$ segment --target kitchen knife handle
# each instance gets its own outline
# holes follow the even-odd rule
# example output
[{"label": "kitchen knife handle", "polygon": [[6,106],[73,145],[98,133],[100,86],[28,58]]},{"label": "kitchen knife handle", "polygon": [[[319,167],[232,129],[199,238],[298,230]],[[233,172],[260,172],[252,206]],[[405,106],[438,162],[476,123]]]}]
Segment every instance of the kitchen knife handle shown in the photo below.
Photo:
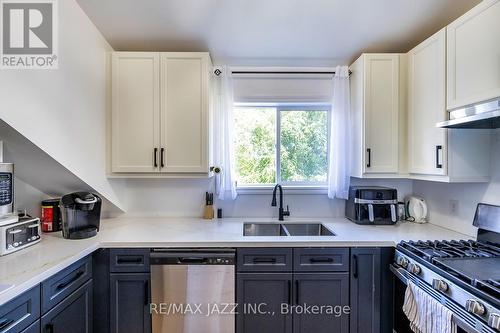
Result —
[{"label": "kitchen knife handle", "polygon": [[156,168],[158,167],[158,163],[157,159],[158,155],[158,148],[155,147],[154,150],[154,167]]},{"label": "kitchen knife handle", "polygon": [[368,161],[366,167],[370,168],[371,166],[371,148],[368,148],[367,151],[368,157]]},{"label": "kitchen knife handle", "polygon": [[164,168],[165,166],[165,148],[162,147],[161,150],[161,155],[160,159],[161,163],[161,168]]}]

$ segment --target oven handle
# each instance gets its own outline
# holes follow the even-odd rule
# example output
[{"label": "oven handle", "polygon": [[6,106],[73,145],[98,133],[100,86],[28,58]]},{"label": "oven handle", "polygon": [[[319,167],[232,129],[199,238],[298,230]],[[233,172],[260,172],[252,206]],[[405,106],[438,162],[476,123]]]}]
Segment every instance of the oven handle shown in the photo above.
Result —
[{"label": "oven handle", "polygon": [[[460,315],[453,314],[452,319],[456,324],[459,327],[464,330],[468,333],[480,333],[483,331],[478,330],[474,327],[473,327],[459,316]],[[408,281],[411,279],[406,275],[408,274],[404,269],[400,268],[398,268],[392,264],[390,264],[389,268],[394,275],[406,285],[408,285]],[[441,303],[439,299],[437,301]],[[446,305],[443,306],[447,307]],[[453,311],[452,309],[449,310]]]}]

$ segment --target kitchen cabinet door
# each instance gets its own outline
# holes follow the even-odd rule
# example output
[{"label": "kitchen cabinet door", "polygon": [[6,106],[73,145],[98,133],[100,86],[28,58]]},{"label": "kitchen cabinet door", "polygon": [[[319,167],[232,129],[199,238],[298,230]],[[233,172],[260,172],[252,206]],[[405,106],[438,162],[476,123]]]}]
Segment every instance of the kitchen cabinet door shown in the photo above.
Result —
[{"label": "kitchen cabinet door", "polygon": [[170,52],[161,54],[161,171],[165,173],[208,173],[208,104],[209,67],[210,59],[208,53],[182,53]]},{"label": "kitchen cabinet door", "polygon": [[119,273],[110,275],[110,333],[147,333],[151,332],[151,318],[149,310],[150,296],[150,273]]},{"label": "kitchen cabinet door", "polygon": [[92,333],[92,280],[90,280],[44,315],[41,320],[41,328],[42,332],[61,333]]},{"label": "kitchen cabinet door", "polygon": [[321,308],[324,305],[323,310],[316,314],[304,314],[294,313],[293,318],[293,333],[328,333],[332,332],[341,333],[349,333],[349,274],[347,273],[298,273],[294,274],[294,281],[295,287],[294,304],[301,306],[317,306]]},{"label": "kitchen cabinet door", "polygon": [[398,147],[399,123],[399,54],[369,54],[365,56],[364,70],[365,74],[364,90],[365,94],[364,98],[365,116],[364,122],[366,155],[365,160],[365,173],[397,173],[399,161]]},{"label": "kitchen cabinet door", "polygon": [[495,98],[500,96],[500,43],[497,42],[500,35],[500,0],[485,0],[453,22],[447,28],[447,108],[451,110]]},{"label": "kitchen cabinet door", "polygon": [[160,102],[159,89],[160,85],[159,54],[148,52],[115,52],[112,56],[112,93],[111,138],[111,172],[120,173],[159,172],[160,129]]},{"label": "kitchen cabinet door", "polygon": [[351,313],[350,320],[350,333],[363,333],[367,332],[376,333],[392,333],[392,318],[393,304],[392,300],[393,280],[389,267],[391,261],[393,249],[388,248],[351,248],[350,296]]},{"label": "kitchen cabinet door", "polygon": [[410,173],[430,175],[445,175],[447,168],[447,130],[436,127],[436,123],[446,120],[445,88],[446,84],[446,29],[442,29],[409,52],[408,59],[409,68],[408,79],[408,95],[409,115],[408,119],[409,137],[409,169]]},{"label": "kitchen cabinet door", "polygon": [[239,273],[237,276],[237,301],[238,305],[237,328],[238,333],[292,333],[292,315],[281,314],[281,304],[292,304],[292,273]]}]

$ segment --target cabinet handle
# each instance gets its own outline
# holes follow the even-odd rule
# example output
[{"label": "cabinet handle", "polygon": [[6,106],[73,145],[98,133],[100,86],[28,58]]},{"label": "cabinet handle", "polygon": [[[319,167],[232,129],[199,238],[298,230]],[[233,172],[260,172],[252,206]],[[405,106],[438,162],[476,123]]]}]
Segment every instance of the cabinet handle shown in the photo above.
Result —
[{"label": "cabinet handle", "polygon": [[54,325],[51,323],[49,323],[45,325],[45,332],[48,333],[53,333],[54,331]]},{"label": "cabinet handle", "polygon": [[353,273],[353,277],[357,279],[358,277],[358,259],[357,255],[353,255],[353,267],[352,269]]},{"label": "cabinet handle", "polygon": [[367,149],[368,157],[368,161],[366,166],[369,168],[371,167],[371,148],[369,148]]},{"label": "cabinet handle", "polygon": [[157,168],[158,166],[157,156],[158,154],[158,148],[154,148],[154,167]]},{"label": "cabinet handle", "polygon": [[276,262],[276,258],[254,258],[253,261],[253,263],[264,263],[275,264]]},{"label": "cabinet handle", "polygon": [[310,258],[310,262],[313,263],[333,263],[335,259],[327,257],[323,258],[319,257],[317,258]]},{"label": "cabinet handle", "polygon": [[443,168],[443,167],[442,163],[439,163],[440,158],[439,160],[440,151],[442,150],[442,146],[441,145],[437,145],[436,148],[436,168],[440,169]]},{"label": "cabinet handle", "polygon": [[0,321],[0,330],[2,330],[7,327],[15,321],[13,319],[9,319],[5,318]]},{"label": "cabinet handle", "polygon": [[296,289],[295,299],[296,305],[299,305],[299,280],[295,280],[295,291]]},{"label": "cabinet handle", "polygon": [[116,264],[130,264],[138,264],[138,265],[143,263],[143,258],[141,257],[137,257],[139,258],[118,258],[116,262],[118,263]]},{"label": "cabinet handle", "polygon": [[165,166],[164,158],[165,148],[161,148],[161,155],[160,159],[161,163],[161,168],[164,168]]},{"label": "cabinet handle", "polygon": [[292,299],[291,301],[292,295],[292,281],[290,280],[288,280],[288,304],[291,305]]},{"label": "cabinet handle", "polygon": [[63,283],[61,283],[55,288],[58,290],[60,290],[66,287],[72,283],[74,282],[81,277],[84,273],[83,271],[79,271],[73,278]]},{"label": "cabinet handle", "polygon": [[146,280],[144,284],[144,305],[146,305],[146,307],[149,303],[149,282]]}]

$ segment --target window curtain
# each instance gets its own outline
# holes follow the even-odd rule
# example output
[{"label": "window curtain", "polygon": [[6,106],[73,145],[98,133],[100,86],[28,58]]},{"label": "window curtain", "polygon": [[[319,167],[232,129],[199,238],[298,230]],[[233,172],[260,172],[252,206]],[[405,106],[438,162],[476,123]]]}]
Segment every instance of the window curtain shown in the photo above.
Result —
[{"label": "window curtain", "polygon": [[333,92],[330,131],[330,148],[328,178],[328,198],[348,199],[348,194],[350,183],[351,161],[351,128],[350,105],[349,70],[347,66],[337,66],[335,70],[335,74],[333,78]]},{"label": "window curtain", "polygon": [[215,189],[218,200],[234,200],[237,196],[234,168],[235,164],[234,156],[233,127],[234,120],[233,115],[233,82],[230,69],[225,66],[218,68],[221,73],[215,77],[215,86],[213,111],[214,147],[214,162],[216,167],[220,168],[220,173],[215,175]]}]

